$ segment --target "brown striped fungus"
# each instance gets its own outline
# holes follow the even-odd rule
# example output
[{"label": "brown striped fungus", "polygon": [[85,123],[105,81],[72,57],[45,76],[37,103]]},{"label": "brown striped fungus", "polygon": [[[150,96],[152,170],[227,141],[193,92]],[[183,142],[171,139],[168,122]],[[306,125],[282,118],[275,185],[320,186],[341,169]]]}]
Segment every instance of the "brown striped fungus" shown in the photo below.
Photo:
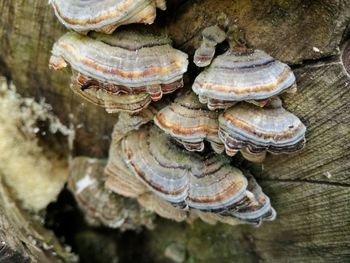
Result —
[{"label": "brown striped fungus", "polygon": [[244,103],[238,104],[223,112],[219,118],[219,135],[225,146],[226,152],[229,156],[233,156],[237,151],[241,151],[242,155],[247,159],[254,162],[263,162],[267,152],[275,154],[299,152],[305,146],[305,136],[306,128],[299,118],[284,109],[279,98],[274,98],[269,104],[262,108],[255,105]]},{"label": "brown striped fungus", "polygon": [[85,99],[95,104],[104,107],[108,113],[123,111],[133,113],[138,112],[147,107],[150,102],[160,100],[163,94],[170,93],[183,86],[183,74],[187,71],[188,61],[188,55],[171,47],[171,40],[164,36],[155,36],[151,34],[132,30],[123,30],[111,35],[93,34],[92,37],[82,36],[75,33],[67,33],[56,42],[52,50],[52,55],[50,61],[50,67],[54,69],[60,69],[70,65],[73,71],[73,76],[71,88]]},{"label": "brown striped fungus", "polygon": [[[141,129],[129,133],[118,143],[112,143],[109,160],[106,171],[109,176],[120,182],[114,185],[130,184],[130,180],[121,179],[120,172],[128,173],[143,184],[150,191],[163,200],[184,211],[197,210],[206,213],[216,214],[220,217],[231,217],[255,224],[259,224],[263,220],[273,220],[276,214],[270,204],[269,198],[264,194],[253,179],[247,179],[240,170],[230,165],[228,159],[212,153],[203,154],[191,153],[185,151],[172,142],[170,138],[153,125],[146,125]],[[137,189],[134,185],[128,189]]]},{"label": "brown striped fungus", "polygon": [[204,151],[204,140],[209,141],[215,152],[220,153],[224,152],[224,146],[218,136],[219,124],[218,119],[219,113],[214,111],[209,111],[206,106],[200,103],[196,95],[192,92],[188,92],[178,97],[172,104],[159,111],[154,118],[155,124],[165,132],[173,137],[189,151]]},{"label": "brown striped fungus", "polygon": [[[227,33],[231,47],[229,50],[215,58],[209,68],[205,69],[195,80],[192,89],[198,95],[201,102],[207,104],[210,110],[221,109],[225,109],[240,101],[247,101],[258,105],[263,106],[267,103],[268,99],[284,92],[294,93],[296,90],[295,77],[289,66],[273,58],[261,50],[254,50],[245,47],[245,42],[241,43],[242,37],[236,35],[237,31],[233,30]],[[216,39],[215,30],[210,31],[213,36],[212,38]],[[202,46],[196,51],[201,52]]]},{"label": "brown striped fungus", "polygon": [[121,156],[122,152],[120,143],[114,140],[113,141],[110,147],[109,158],[108,163],[105,169],[105,173],[108,178],[105,184],[106,188],[120,195],[132,198],[136,198],[140,205],[146,209],[154,212],[162,217],[173,220],[178,222],[183,221],[187,218],[186,212],[173,206],[161,198],[152,193],[137,177],[135,177],[127,166],[124,160]]},{"label": "brown striped fungus", "polygon": [[82,34],[86,34],[91,30],[111,34],[118,26],[134,23],[152,24],[154,22],[156,15],[156,8],[164,10],[166,9],[166,0],[85,0],[49,0],[59,21],[69,29],[73,30]]}]

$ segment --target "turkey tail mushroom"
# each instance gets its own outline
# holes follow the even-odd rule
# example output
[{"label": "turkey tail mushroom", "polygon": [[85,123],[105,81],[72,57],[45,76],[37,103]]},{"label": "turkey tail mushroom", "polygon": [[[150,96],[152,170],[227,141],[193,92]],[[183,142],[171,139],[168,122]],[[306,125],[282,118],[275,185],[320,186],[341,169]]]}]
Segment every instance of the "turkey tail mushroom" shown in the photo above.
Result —
[{"label": "turkey tail mushroom", "polygon": [[230,50],[225,53],[215,58],[209,68],[205,70],[196,78],[192,87],[193,91],[199,96],[201,103],[207,103],[210,110],[225,109],[240,101],[246,101],[251,102],[260,106],[264,106],[268,101],[268,99],[284,92],[289,92],[294,93],[296,90],[295,76],[289,66],[276,60],[261,50],[248,50],[244,52],[238,52],[234,50]]},{"label": "turkey tail mushroom", "polygon": [[224,149],[224,146],[218,136],[219,125],[218,120],[219,112],[209,111],[204,104],[199,103],[197,96],[192,92],[187,92],[179,97],[170,105],[164,108],[155,115],[154,121],[157,126],[165,132],[174,138],[185,147],[189,151],[204,151],[204,140],[209,141],[215,152],[222,153]]},{"label": "turkey tail mushroom", "polygon": [[306,128],[299,118],[287,111],[283,108],[280,99],[276,98],[271,103],[263,108],[253,105],[245,103],[238,104],[223,112],[219,118],[219,135],[224,144],[228,155],[234,155],[237,151],[241,151],[244,157],[249,160],[257,162],[262,162],[267,152],[274,154],[292,153],[300,151],[305,146],[305,136]]},{"label": "turkey tail mushroom", "polygon": [[[242,172],[229,164],[229,159],[210,153],[204,154],[190,153],[180,148],[172,142],[170,137],[154,126],[148,125],[128,134],[117,145],[112,144],[109,163],[105,171],[112,171],[109,176],[117,176],[121,178],[118,174],[122,171],[128,171],[129,177],[133,176],[132,181],[138,180],[159,198],[166,201],[176,207],[186,211],[199,210],[205,213],[213,213],[220,216],[215,217],[218,221],[220,217],[235,217],[250,223],[260,222],[272,209],[268,201],[262,210],[254,201],[254,194],[249,191],[249,182]],[[244,213],[258,209],[261,213],[249,214],[249,220],[245,220]],[[119,163],[123,167],[110,169],[113,164]]]},{"label": "turkey tail mushroom", "polygon": [[187,71],[188,61],[188,55],[171,47],[171,40],[164,36],[156,36],[145,32],[130,30],[124,30],[111,35],[92,34],[92,37],[82,36],[72,32],[64,35],[54,45],[50,62],[51,69],[59,69],[65,67],[69,64],[73,70],[72,89],[88,101],[105,108],[110,113],[123,111],[133,113],[139,112],[148,106],[149,102],[160,100],[164,94],[171,93],[183,86],[183,74]]},{"label": "turkey tail mushroom", "polygon": [[156,8],[164,10],[166,9],[166,0],[121,0],[117,1],[113,0],[49,0],[59,21],[68,28],[82,34],[86,34],[91,30],[109,34],[113,32],[118,26],[134,23],[152,24],[154,22],[156,15]]}]

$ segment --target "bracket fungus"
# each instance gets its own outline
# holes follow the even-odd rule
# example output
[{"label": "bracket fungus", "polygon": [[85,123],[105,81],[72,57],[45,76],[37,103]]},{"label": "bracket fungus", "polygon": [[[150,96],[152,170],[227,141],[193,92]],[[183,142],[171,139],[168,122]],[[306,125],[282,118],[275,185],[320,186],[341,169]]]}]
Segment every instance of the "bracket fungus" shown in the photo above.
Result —
[{"label": "bracket fungus", "polygon": [[204,67],[209,66],[215,54],[216,45],[223,42],[226,38],[226,32],[219,27],[220,26],[214,25],[216,26],[211,26],[206,28],[202,31],[202,35],[203,39],[202,39],[200,47],[195,51],[194,58],[194,63],[199,67]]},{"label": "bracket fungus", "polygon": [[[199,97],[200,102],[208,105],[209,110],[225,109],[240,101],[247,101],[260,106],[264,106],[270,98],[284,92],[296,93],[296,81],[293,73],[289,66],[275,59],[261,50],[257,49],[251,49],[247,47],[244,35],[244,31],[236,26],[231,26],[226,32],[217,26],[203,29],[203,40],[201,46],[195,51],[194,62],[198,67],[211,65],[198,75],[193,84],[192,89]],[[211,62],[215,53],[216,44],[224,41],[226,39],[228,40],[230,47],[224,54],[218,56]]]},{"label": "bracket fungus", "polygon": [[[228,159],[212,153],[206,154],[190,153],[180,148],[171,141],[169,137],[154,126],[146,125],[141,129],[131,132],[117,144],[112,143],[110,153],[109,162],[106,168],[106,173],[115,178],[120,182],[116,184],[119,188],[122,184],[129,185],[129,189],[136,189],[134,185],[137,179],[158,197],[185,211],[198,210],[203,212],[214,213],[224,217],[234,217],[250,223],[258,224],[264,219],[273,221],[275,212],[270,205],[269,200],[261,191],[249,191],[249,181],[240,170],[229,165]],[[126,179],[126,173],[129,178],[134,177],[131,181]],[[121,173],[125,175],[117,175]]]},{"label": "bracket fungus", "polygon": [[220,153],[224,152],[224,146],[218,135],[219,126],[218,119],[219,113],[214,111],[209,111],[206,106],[200,103],[197,96],[192,92],[187,92],[180,96],[170,105],[164,108],[155,115],[154,121],[157,126],[168,134],[173,137],[189,151],[203,151],[205,146],[203,141],[205,139],[211,143],[211,145],[215,152]]},{"label": "bracket fungus", "polygon": [[236,218],[253,224],[257,224],[261,223],[261,220],[271,221],[275,220],[277,214],[275,210],[271,206],[270,200],[263,192],[261,188],[253,177],[250,174],[246,176],[248,180],[248,186],[247,190],[250,195],[250,202],[247,206],[240,208],[235,212],[233,214]]},{"label": "bracket fungus", "polygon": [[[197,76],[190,91],[179,96],[170,104],[170,100],[165,99],[148,107],[151,102],[161,100],[164,94],[171,93],[184,86],[183,78],[188,66],[188,55],[172,47],[170,39],[164,35],[155,35],[145,31],[125,29],[112,33],[118,26],[133,23],[152,23],[156,14],[156,8],[165,9],[165,0],[131,0],[127,1],[95,0],[50,0],[57,16],[65,26],[79,33],[70,32],[61,37],[53,46],[50,67],[56,70],[70,66],[72,70],[71,90],[92,103],[104,107],[108,113],[120,112],[113,132],[108,162],[84,158],[75,158],[72,163],[69,187],[89,220],[124,229],[136,228],[141,225],[152,227],[152,215],[139,207],[134,199],[144,208],[166,218],[189,222],[198,217],[210,224],[221,222],[233,225],[241,223],[259,224],[264,220],[271,221],[275,219],[276,213],[267,197],[253,177],[232,166],[228,157],[219,155],[225,150],[229,157],[240,151],[245,158],[254,162],[263,162],[267,152],[275,154],[296,152],[304,148],[306,128],[298,118],[284,109],[278,95],[284,92],[295,93],[297,80],[289,66],[273,58],[261,50],[247,48],[242,32],[237,26],[228,27],[228,18],[224,15],[219,17],[219,24],[203,29],[201,46],[195,51],[194,62],[198,67],[210,66]],[[227,39],[230,45],[229,50],[214,59],[216,46]],[[218,155],[209,150],[203,151],[207,140]],[[94,33],[84,36],[90,31],[97,31],[109,34]],[[217,109],[226,109],[221,114]],[[156,125],[148,124],[152,119]]]},{"label": "bracket fungus", "polygon": [[295,93],[296,89],[295,77],[289,66],[273,58],[261,50],[252,50],[245,52],[238,52],[233,50],[229,50],[225,53],[215,58],[209,68],[205,70],[196,78],[192,88],[199,98],[202,103],[207,103],[210,110],[221,109],[225,109],[240,101],[248,101],[262,106],[265,105],[268,99],[283,92]]},{"label": "bracket fungus", "polygon": [[100,0],[49,0],[59,21],[66,27],[82,34],[86,34],[92,30],[110,34],[119,26],[134,23],[152,24],[154,22],[156,15],[156,8],[164,10],[166,9],[166,0]]},{"label": "bracket fungus", "polygon": [[171,40],[164,36],[155,36],[144,32],[129,30],[124,30],[111,35],[103,35],[96,33],[91,37],[83,36],[70,32],[61,37],[54,45],[49,65],[54,69],[60,69],[66,67],[69,63],[73,71],[72,89],[84,98],[93,103],[103,107],[110,113],[122,111],[133,113],[138,112],[147,107],[150,102],[160,100],[163,94],[168,94],[183,86],[183,74],[187,71],[188,61],[188,55],[171,47]]},{"label": "bracket fungus", "polygon": [[223,112],[219,117],[219,136],[225,145],[226,153],[232,157],[237,151],[241,151],[243,156],[247,159],[252,161],[259,162],[263,161],[267,151],[274,154],[291,153],[296,152],[302,149],[305,144],[305,136],[306,128],[299,118],[284,109],[280,99],[276,98],[263,108],[253,105],[245,103],[238,104]]},{"label": "bracket fungus", "polygon": [[142,206],[147,210],[155,212],[162,217],[180,222],[187,218],[186,212],[174,207],[170,204],[155,195],[148,190],[145,185],[134,176],[129,169],[122,158],[121,145],[117,140],[113,140],[110,149],[108,162],[104,171],[107,178],[105,185],[106,188],[118,194],[128,197],[136,198],[141,206]]},{"label": "bracket fungus", "polygon": [[144,226],[150,229],[154,227],[153,223],[154,215],[140,207],[134,200],[117,195],[104,188],[105,177],[103,177],[103,170],[106,163],[104,160],[93,159],[85,157],[77,157],[72,160],[70,167],[70,174],[68,182],[68,187],[73,194],[79,206],[85,214],[87,221],[92,224],[95,225],[103,224],[112,228],[118,228],[122,230],[137,229]]},{"label": "bracket fungus", "polygon": [[130,94],[122,93],[115,95],[104,88],[107,85],[104,85],[95,81],[91,81],[91,79],[78,72],[73,70],[72,78],[71,83],[71,88],[74,93],[80,96],[91,103],[98,106],[105,108],[107,112],[111,113],[120,112],[118,111],[133,113],[141,111],[147,107],[152,101],[150,97],[147,93],[143,92],[135,94],[134,93]]}]

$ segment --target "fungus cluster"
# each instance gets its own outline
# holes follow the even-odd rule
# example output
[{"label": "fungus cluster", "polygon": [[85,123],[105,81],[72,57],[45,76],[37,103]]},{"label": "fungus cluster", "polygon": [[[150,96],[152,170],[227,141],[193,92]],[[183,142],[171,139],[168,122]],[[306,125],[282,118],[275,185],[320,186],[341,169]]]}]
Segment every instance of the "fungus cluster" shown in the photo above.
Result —
[{"label": "fungus cluster", "polygon": [[240,170],[230,165],[229,159],[213,153],[200,154],[186,151],[177,146],[165,133],[153,125],[149,124],[138,130],[129,133],[118,142],[113,141],[110,150],[109,161],[106,167],[106,172],[114,183],[109,182],[109,188],[117,193],[132,196],[131,192],[139,192],[136,197],[144,192],[139,182],[159,198],[173,205],[175,210],[187,217],[193,209],[206,213],[215,213],[223,217],[233,217],[245,220],[251,223],[259,224],[263,220],[274,220],[275,213],[270,204],[270,200],[261,190],[253,179],[248,180]]},{"label": "fungus cluster", "polygon": [[[92,103],[105,108],[108,113],[119,113],[112,137],[107,165],[100,161],[98,168],[86,168],[89,162],[79,158],[73,161],[69,186],[86,215],[113,227],[117,222],[139,220],[133,213],[131,218],[123,216],[124,211],[116,201],[118,195],[136,199],[141,206],[163,217],[179,221],[190,221],[198,217],[209,223],[224,222],[232,225],[244,222],[259,225],[263,220],[272,221],[276,216],[269,199],[251,175],[236,168],[229,157],[239,152],[248,160],[261,163],[268,153],[276,154],[295,153],[305,146],[305,127],[297,117],[283,109],[281,100],[277,96],[285,92],[292,93],[296,92],[296,79],[289,66],[271,57],[263,51],[247,48],[244,39],[236,28],[227,28],[227,21],[204,29],[202,33],[202,43],[195,53],[193,62],[200,67],[207,67],[195,79],[191,91],[184,87],[183,78],[188,66],[188,55],[172,47],[171,41],[167,36],[151,33],[144,29],[138,30],[126,28],[113,32],[118,26],[133,23],[153,23],[156,8],[165,9],[165,1],[141,1],[51,0],[58,19],[68,28],[76,31],[65,34],[53,45],[50,68],[60,69],[70,65],[72,72],[71,87],[73,91]],[[231,45],[225,53],[214,58],[217,45],[226,41]],[[187,90],[178,93],[176,99],[166,98],[162,94],[173,93],[181,88]],[[99,31],[107,34],[92,32],[86,35],[90,31]],[[211,148],[204,147],[208,141]],[[91,177],[87,182],[86,172]],[[83,179],[75,177],[85,175]],[[141,208],[133,207],[134,211]]]}]

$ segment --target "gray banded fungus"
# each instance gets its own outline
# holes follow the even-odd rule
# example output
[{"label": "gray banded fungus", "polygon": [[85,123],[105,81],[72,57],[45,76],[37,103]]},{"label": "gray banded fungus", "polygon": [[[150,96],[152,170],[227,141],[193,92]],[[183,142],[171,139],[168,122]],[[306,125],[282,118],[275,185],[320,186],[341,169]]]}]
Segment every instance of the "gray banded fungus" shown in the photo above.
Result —
[{"label": "gray banded fungus", "polygon": [[166,9],[166,0],[84,0],[49,0],[59,21],[68,28],[80,33],[85,34],[92,30],[110,34],[119,26],[133,23],[153,24],[156,16],[156,8],[164,10]]},{"label": "gray banded fungus", "polygon": [[73,71],[71,86],[72,91],[86,100],[95,105],[105,108],[107,112],[112,113],[118,112],[135,113],[139,112],[146,108],[152,101],[152,100],[148,94],[144,92],[133,94],[119,93],[117,96],[103,88],[104,85],[94,82],[89,78],[76,71]]},{"label": "gray banded fungus", "polygon": [[183,145],[189,151],[204,151],[204,140],[209,141],[215,152],[222,153],[224,149],[224,145],[219,138],[218,134],[219,126],[218,118],[219,114],[218,112],[210,111],[204,105],[199,102],[197,96],[192,92],[188,92],[178,97],[171,105],[164,108],[155,115],[154,120],[156,125]]},{"label": "gray banded fungus", "polygon": [[148,190],[145,185],[134,176],[126,165],[122,158],[121,145],[114,137],[110,149],[108,162],[105,168],[105,173],[108,179],[106,180],[105,187],[118,194],[128,197],[136,198],[142,207],[148,210],[156,213],[162,217],[174,220],[180,222],[187,218],[186,212],[174,207],[170,204],[155,195]]},{"label": "gray banded fungus", "polygon": [[70,167],[70,174],[68,182],[68,187],[73,194],[80,208],[84,211],[87,221],[94,225],[102,224],[112,228],[118,228],[122,230],[135,229],[145,226],[148,228],[153,229],[153,225],[154,215],[139,206],[134,200],[117,195],[104,188],[104,182],[107,178],[103,176],[103,170],[106,163],[104,160],[95,159],[84,157],[77,157],[72,160]]},{"label": "gray banded fungus", "polygon": [[[261,188],[256,181],[251,175],[246,175],[248,180],[248,190],[250,194],[250,201],[248,205],[244,207],[239,208],[237,211],[233,212],[234,216],[239,219],[253,224],[260,224],[262,220],[271,221],[275,220],[276,216],[276,212],[271,206],[270,199],[263,193]],[[225,213],[222,214],[225,215]]]},{"label": "gray banded fungus", "polygon": [[283,108],[280,99],[276,98],[269,104],[263,108],[253,105],[245,103],[238,104],[223,112],[219,118],[219,136],[225,145],[226,153],[232,157],[237,151],[241,151],[244,157],[249,160],[258,162],[263,160],[267,151],[274,154],[293,153],[303,149],[305,142],[305,136],[306,128],[299,118],[287,111]]},{"label": "gray banded fungus", "polygon": [[154,35],[138,31],[123,30],[112,35],[103,35],[95,33],[93,37],[81,36],[75,33],[67,33],[56,42],[53,48],[50,63],[51,68],[56,69],[64,68],[69,64],[73,70],[72,89],[84,98],[91,102],[104,108],[111,113],[122,111],[133,113],[138,112],[147,107],[150,102],[160,100],[163,94],[170,93],[183,86],[183,74],[187,71],[188,61],[188,55],[171,47],[171,41],[167,37]]},{"label": "gray banded fungus", "polygon": [[217,26],[213,26],[205,28],[202,32],[202,36],[203,38],[200,47],[195,51],[194,58],[194,63],[199,67],[204,67],[208,66],[211,62],[215,54],[216,46],[217,44],[221,43],[226,39],[226,35],[225,31],[220,28],[220,27],[216,25]]},{"label": "gray banded fungus", "polygon": [[[273,211],[266,196],[261,193],[256,194],[248,190],[249,182],[240,170],[229,165],[229,159],[213,154],[198,154],[185,151],[173,144],[169,137],[154,126],[147,125],[140,129],[130,133],[120,141],[120,146],[112,145],[115,149],[110,152],[110,163],[123,163],[123,169],[108,168],[113,166],[107,165],[107,171],[127,171],[127,167],[130,173],[160,198],[184,210],[193,209],[217,214],[221,216],[236,217],[250,223],[260,223],[261,219],[272,220]],[[265,204],[258,206],[256,198],[260,199],[264,195]],[[248,212],[249,216],[245,217]]]},{"label": "gray banded fungus", "polygon": [[246,101],[254,103],[258,105],[264,106],[269,98],[285,92],[295,93],[296,89],[295,77],[289,66],[273,58],[261,50],[241,50],[231,49],[223,54],[215,58],[209,68],[205,69],[195,80],[192,89],[199,97],[201,103],[207,103],[210,110],[221,109],[225,109],[240,101]]}]

